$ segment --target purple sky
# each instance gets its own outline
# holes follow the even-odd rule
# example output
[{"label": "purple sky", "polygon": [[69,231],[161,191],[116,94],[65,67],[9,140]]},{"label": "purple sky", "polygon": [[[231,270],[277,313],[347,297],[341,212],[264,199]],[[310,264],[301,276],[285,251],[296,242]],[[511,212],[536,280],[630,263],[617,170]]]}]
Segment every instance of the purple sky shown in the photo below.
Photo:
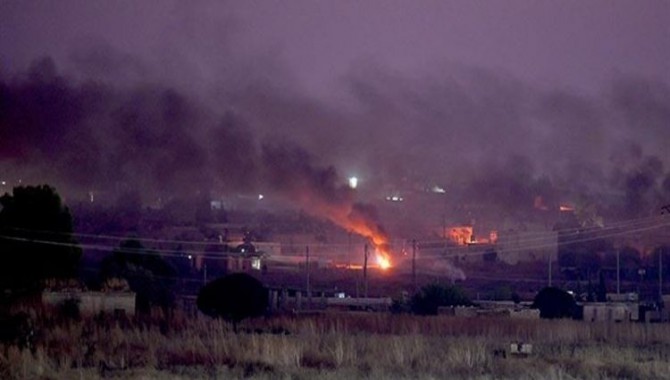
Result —
[{"label": "purple sky", "polygon": [[[137,184],[145,190],[212,188],[228,191],[264,191],[271,186],[264,182],[278,158],[293,157],[305,176],[326,174],[333,184],[355,173],[366,183],[402,187],[414,182],[460,187],[477,199],[502,204],[531,204],[535,194],[562,192],[560,199],[612,197],[611,205],[627,203],[627,211],[653,212],[654,205],[670,199],[670,161],[666,152],[670,134],[670,1],[390,1],[160,1],[5,1],[0,1],[0,79],[9,112],[0,115],[0,172],[60,183],[73,182],[81,189]],[[54,60],[31,68],[35,59],[45,55]],[[331,164],[338,172],[318,171]]]},{"label": "purple sky", "polygon": [[262,3],[252,2],[238,12],[244,20],[252,20],[247,37],[255,45],[275,45],[287,65],[299,72],[311,88],[322,90],[329,85],[331,79],[345,73],[353,63],[366,60],[405,73],[418,74],[438,69],[440,65],[471,65],[504,70],[515,76],[539,85],[569,87],[591,90],[618,72],[633,73],[669,80],[670,73],[670,3],[662,1],[525,1],[376,1],[295,1]]},{"label": "purple sky", "polygon": [[188,2],[164,1],[158,6],[151,2],[87,1],[3,1],[0,5],[0,60],[5,71],[23,68],[33,57],[46,53],[56,57],[58,63],[67,59],[74,49],[104,41],[122,52],[138,55],[180,68],[186,65],[202,81],[215,80],[230,64],[230,54],[242,60],[271,61],[312,92],[321,95],[331,92],[358,65],[377,65],[404,75],[433,75],[446,67],[471,66],[504,71],[533,85],[595,91],[614,76],[622,72],[670,82],[670,3],[666,1],[418,1],[268,1]]}]

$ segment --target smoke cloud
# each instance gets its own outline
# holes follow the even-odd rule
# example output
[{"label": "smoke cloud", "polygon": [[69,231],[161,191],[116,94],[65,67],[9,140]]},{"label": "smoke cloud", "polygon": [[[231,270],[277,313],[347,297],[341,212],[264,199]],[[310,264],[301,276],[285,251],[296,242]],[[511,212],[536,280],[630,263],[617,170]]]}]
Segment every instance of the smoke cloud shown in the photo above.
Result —
[{"label": "smoke cloud", "polygon": [[[138,57],[101,47],[89,52],[76,51],[71,58],[75,63],[73,72],[63,72],[50,57],[36,60],[25,71],[4,75],[0,80],[0,169],[4,180],[54,184],[71,193],[139,191],[146,200],[207,192],[220,194],[265,192],[275,194],[317,214],[325,213],[341,226],[365,219],[370,236],[387,236],[376,221],[378,217],[363,201],[382,199],[388,189],[417,193],[434,184],[442,186],[451,202],[486,205],[489,214],[500,219],[530,213],[538,196],[553,208],[566,201],[594,208],[603,216],[619,219],[651,214],[670,199],[670,180],[665,143],[670,140],[670,86],[664,83],[621,76],[599,96],[588,97],[565,91],[541,91],[505,75],[479,69],[460,69],[419,79],[394,76],[380,67],[356,67],[345,80],[350,96],[344,104],[311,98],[290,84],[290,75],[278,75],[275,81],[260,73],[219,83],[207,90],[176,84],[159,77],[139,80],[151,66]],[[345,186],[343,174],[356,171],[366,182],[367,189],[355,192]],[[417,218],[435,211],[417,207],[410,210]]]}]

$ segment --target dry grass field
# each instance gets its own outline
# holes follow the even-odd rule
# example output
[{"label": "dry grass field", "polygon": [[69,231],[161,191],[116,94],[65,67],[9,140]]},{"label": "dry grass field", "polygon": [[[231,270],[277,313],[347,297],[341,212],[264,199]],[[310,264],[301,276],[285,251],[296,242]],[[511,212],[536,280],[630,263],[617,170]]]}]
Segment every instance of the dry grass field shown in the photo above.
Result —
[{"label": "dry grass field", "polygon": [[[423,317],[385,314],[336,314],[272,317],[245,321],[236,333],[228,323],[203,317],[193,319],[180,316],[169,318],[139,318],[131,320],[100,316],[72,320],[56,317],[44,311],[30,311],[34,334],[27,348],[17,343],[0,345],[0,379],[75,379],[108,378],[163,379],[353,379],[357,378],[372,379],[610,379],[661,379],[670,377],[670,325],[588,323],[568,320],[557,321],[486,318]],[[510,344],[516,340],[533,344],[533,353],[526,357],[516,357],[509,354]]]}]

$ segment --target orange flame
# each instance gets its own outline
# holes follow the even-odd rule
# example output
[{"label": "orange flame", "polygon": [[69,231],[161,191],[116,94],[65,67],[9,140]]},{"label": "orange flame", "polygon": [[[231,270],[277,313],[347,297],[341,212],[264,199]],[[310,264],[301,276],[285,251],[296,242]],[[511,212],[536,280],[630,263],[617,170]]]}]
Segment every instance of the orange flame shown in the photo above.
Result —
[{"label": "orange flame", "polygon": [[347,199],[340,201],[332,201],[324,198],[315,192],[309,187],[295,188],[295,192],[291,193],[292,197],[297,203],[302,205],[307,212],[318,217],[323,217],[340,226],[352,232],[369,239],[375,248],[375,262],[379,268],[386,270],[392,266],[391,260],[390,256],[385,248],[388,244],[388,239],[385,233],[377,223],[363,210],[352,202]]},{"label": "orange flame", "polygon": [[391,258],[388,252],[388,239],[384,232],[371,220],[359,214],[351,208],[345,212],[341,209],[331,209],[327,216],[330,220],[343,227],[350,230],[355,233],[369,239],[374,247],[374,262],[375,266],[383,270],[387,270],[392,267],[392,263]]},{"label": "orange flame", "polygon": [[388,256],[385,252],[378,251],[377,253],[376,251],[376,262],[380,269],[385,270],[386,270],[392,267],[390,259]]}]

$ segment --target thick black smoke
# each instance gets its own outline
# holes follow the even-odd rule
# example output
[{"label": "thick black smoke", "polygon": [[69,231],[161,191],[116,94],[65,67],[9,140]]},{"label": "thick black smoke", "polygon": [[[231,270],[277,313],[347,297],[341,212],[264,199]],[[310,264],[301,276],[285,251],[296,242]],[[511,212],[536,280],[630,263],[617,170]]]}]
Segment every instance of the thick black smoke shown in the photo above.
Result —
[{"label": "thick black smoke", "polygon": [[137,84],[130,86],[116,86],[100,81],[75,82],[59,74],[52,60],[46,58],[35,62],[27,72],[11,78],[3,78],[0,87],[0,162],[6,176],[13,173],[14,181],[48,181],[77,192],[118,192],[139,190],[146,194],[157,195],[192,194],[218,184],[245,185],[245,181],[240,180],[248,170],[253,170],[254,144],[253,139],[225,116],[217,118],[174,88],[158,84]]},{"label": "thick black smoke", "polygon": [[32,173],[20,179],[26,182],[50,182],[75,193],[86,194],[92,192],[112,199],[131,195],[140,202],[168,201],[172,197],[208,193],[225,194],[263,191],[296,204],[315,216],[329,219],[344,227],[358,225],[361,230],[377,236],[384,232],[376,223],[373,208],[357,202],[354,193],[343,184],[334,167],[317,163],[313,155],[289,140],[268,140],[261,145],[248,122],[228,110],[219,114],[205,108],[174,88],[150,83],[116,86],[105,80],[77,82],[60,75],[52,60],[47,58],[35,62],[26,73],[2,81],[0,96],[3,112],[0,116],[0,164],[6,173]]},{"label": "thick black smoke", "polygon": [[[449,202],[484,205],[495,218],[520,217],[534,208],[539,195],[547,206],[556,207],[563,202],[596,209],[598,213],[610,218],[628,218],[657,212],[657,207],[670,202],[670,177],[665,146],[670,139],[670,90],[666,84],[631,78],[622,78],[600,97],[587,97],[563,91],[542,92],[508,77],[478,70],[446,74],[420,81],[384,75],[382,70],[354,71],[348,81],[352,96],[348,105],[338,105],[312,99],[286,84],[287,79],[265,80],[239,78],[210,92],[196,93],[165,81],[143,81],[127,74],[117,83],[109,77],[83,73],[71,76],[60,72],[51,59],[37,60],[26,72],[0,77],[0,180],[49,183],[72,192],[120,193],[137,190],[145,200],[209,192],[224,193],[265,191],[299,202],[295,189],[309,187],[311,194],[334,205],[357,202],[345,188],[342,173],[354,167],[367,181],[361,193],[372,199],[383,199],[389,189],[408,193],[406,197],[435,183],[446,189]],[[417,207],[409,210],[430,224],[437,221],[428,210]],[[143,72],[146,66],[124,56],[133,73]],[[98,55],[97,68],[106,55]]]}]

